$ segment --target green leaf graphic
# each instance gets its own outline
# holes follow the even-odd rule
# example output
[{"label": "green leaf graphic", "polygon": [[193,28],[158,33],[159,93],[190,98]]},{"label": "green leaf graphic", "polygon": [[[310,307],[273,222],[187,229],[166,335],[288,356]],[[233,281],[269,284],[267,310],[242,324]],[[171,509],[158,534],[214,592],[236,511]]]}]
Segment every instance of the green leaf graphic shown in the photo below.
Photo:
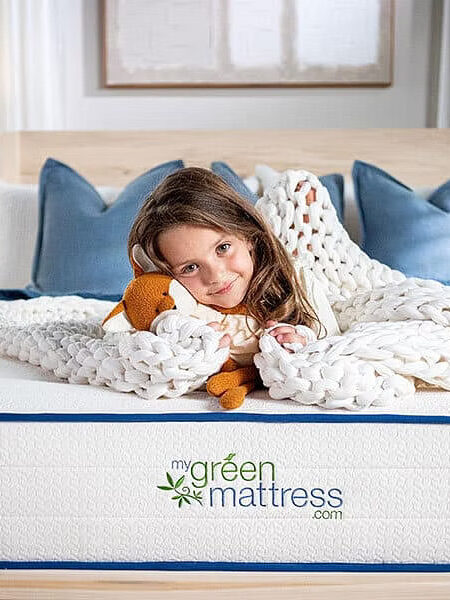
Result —
[{"label": "green leaf graphic", "polygon": [[223,460],[228,461],[232,460],[233,457],[237,455],[235,453],[231,453]]},{"label": "green leaf graphic", "polygon": [[185,476],[183,475],[175,484],[175,488],[177,488],[183,483]]},{"label": "green leaf graphic", "polygon": [[171,486],[163,485],[157,485],[156,487],[164,491],[169,491],[174,492],[177,494],[171,497],[172,500],[178,500],[178,506],[181,507],[184,501],[185,502],[190,505],[192,500],[194,500],[203,506],[202,499],[202,492],[194,490],[191,492],[190,488],[185,485],[182,489],[178,489],[183,483],[185,479],[184,475],[179,478],[175,485],[172,477],[170,473],[166,472],[166,477]]}]

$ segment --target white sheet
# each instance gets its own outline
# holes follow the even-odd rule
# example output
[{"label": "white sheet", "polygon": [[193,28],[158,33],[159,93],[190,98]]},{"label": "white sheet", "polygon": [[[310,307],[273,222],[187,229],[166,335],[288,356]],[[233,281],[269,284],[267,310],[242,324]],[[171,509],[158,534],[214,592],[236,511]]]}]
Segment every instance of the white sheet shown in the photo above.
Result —
[{"label": "white sheet", "polygon": [[[131,412],[144,413],[223,411],[216,400],[203,391],[197,391],[181,397],[170,399],[146,400],[131,393],[124,393],[103,387],[71,384],[57,378],[50,372],[44,372],[41,368],[14,359],[0,358],[0,412],[19,412],[23,413],[42,412],[65,413],[70,412],[99,413],[127,413]],[[362,414],[450,415],[450,392],[435,389],[431,391],[418,391],[411,401],[396,401],[387,406],[373,407],[357,412]],[[324,409],[315,405],[302,405],[291,400],[273,400],[265,390],[256,390],[248,395],[243,405],[233,413],[312,414],[334,415],[338,414],[349,415],[353,413],[345,409]]]}]

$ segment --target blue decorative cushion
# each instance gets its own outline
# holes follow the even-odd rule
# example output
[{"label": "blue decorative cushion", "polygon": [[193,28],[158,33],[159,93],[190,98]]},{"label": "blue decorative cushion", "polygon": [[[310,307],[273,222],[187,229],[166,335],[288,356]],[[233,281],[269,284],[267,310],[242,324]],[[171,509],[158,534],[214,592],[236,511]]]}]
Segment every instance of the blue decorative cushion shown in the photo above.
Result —
[{"label": "blue decorative cushion", "polygon": [[250,191],[243,181],[233,170],[229,165],[223,162],[217,161],[211,163],[211,169],[213,172],[221,177],[239,194],[250,201],[254,206],[258,199],[257,195]]},{"label": "blue decorative cushion", "polygon": [[32,282],[23,290],[0,290],[0,299],[30,298],[42,295],[75,295],[116,301],[120,299],[126,286],[134,276],[127,255],[127,239],[134,220],[144,200],[166,176],[184,167],[183,161],[177,160],[162,164],[148,171],[128,184],[111,206],[106,206],[98,191],[84,178],[68,166],[53,159],[48,159],[41,170],[39,186],[39,209],[38,232],[32,270]]},{"label": "blue decorative cushion", "polygon": [[368,255],[393,268],[402,271],[405,275],[437,280],[447,285],[450,285],[450,180],[439,187],[426,199],[384,171],[372,165],[359,161],[355,161],[352,172],[355,189],[355,196],[360,211],[362,223],[362,248]]},{"label": "blue decorative cushion", "polygon": [[344,177],[340,174],[328,174],[330,175],[320,176],[318,178],[322,184],[326,187],[329,193],[331,201],[336,211],[339,220],[342,224],[344,220]]}]

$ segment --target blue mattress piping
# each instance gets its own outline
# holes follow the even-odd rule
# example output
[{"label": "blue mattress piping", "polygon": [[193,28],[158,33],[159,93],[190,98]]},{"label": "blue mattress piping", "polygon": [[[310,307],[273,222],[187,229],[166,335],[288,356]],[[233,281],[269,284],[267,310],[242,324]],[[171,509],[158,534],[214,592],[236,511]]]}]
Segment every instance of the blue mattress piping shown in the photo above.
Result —
[{"label": "blue mattress piping", "polygon": [[450,424],[450,415],[365,414],[352,414],[348,415],[340,414],[274,414],[213,412],[207,413],[167,413],[161,414],[121,413],[23,413],[1,412],[0,421],[65,422],[220,422],[236,422],[293,423],[299,422],[310,423],[352,423],[359,422],[368,423],[372,422],[391,423],[436,424]]}]

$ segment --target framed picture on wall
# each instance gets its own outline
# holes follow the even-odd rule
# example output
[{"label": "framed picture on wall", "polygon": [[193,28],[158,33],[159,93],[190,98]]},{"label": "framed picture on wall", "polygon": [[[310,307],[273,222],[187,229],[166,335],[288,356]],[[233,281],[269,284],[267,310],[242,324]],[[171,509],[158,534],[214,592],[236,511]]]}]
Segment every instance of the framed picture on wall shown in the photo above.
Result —
[{"label": "framed picture on wall", "polygon": [[132,0],[103,0],[103,58],[104,86],[109,87],[255,87],[336,86],[387,86],[392,84],[394,0]]}]

